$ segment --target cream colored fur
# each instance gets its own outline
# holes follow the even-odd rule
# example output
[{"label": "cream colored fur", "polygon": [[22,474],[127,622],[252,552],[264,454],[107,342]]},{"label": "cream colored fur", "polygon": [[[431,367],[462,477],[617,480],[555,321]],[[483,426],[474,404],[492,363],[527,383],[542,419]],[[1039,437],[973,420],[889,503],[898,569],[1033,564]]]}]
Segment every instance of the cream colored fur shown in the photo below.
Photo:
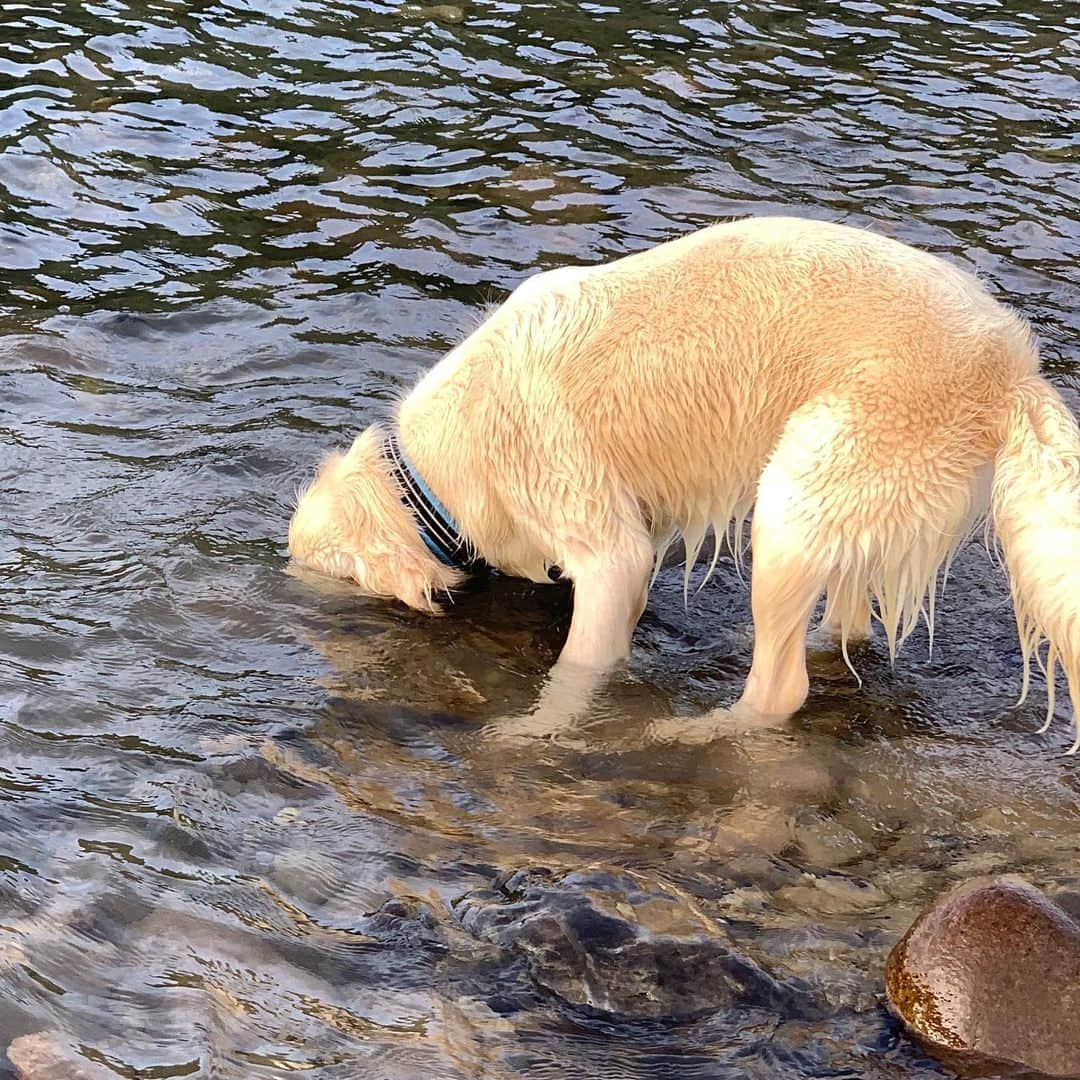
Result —
[{"label": "cream colored fur", "polygon": [[[741,704],[759,715],[788,716],[806,697],[805,637],[812,609],[827,594],[825,621],[842,642],[869,633],[872,615],[881,622],[893,653],[924,611],[931,626],[938,573],[990,505],[1009,569],[1024,659],[1049,639],[1049,665],[1063,665],[1076,707],[1080,688],[1080,449],[1076,421],[1039,373],[1035,345],[1026,323],[989,296],[973,277],[926,253],[867,231],[795,218],[761,218],[719,225],[603,266],[558,270],[533,277],[421,380],[397,410],[401,446],[483,557],[504,572],[546,583],[553,564],[575,583],[575,611],[558,671],[602,671],[626,656],[657,560],[677,533],[688,546],[687,580],[709,529],[739,550],[743,523],[752,509],[754,657]],[[289,531],[293,556],[316,569],[429,611],[458,578],[428,554],[380,459],[381,431],[373,427],[328,462],[301,498]]]}]

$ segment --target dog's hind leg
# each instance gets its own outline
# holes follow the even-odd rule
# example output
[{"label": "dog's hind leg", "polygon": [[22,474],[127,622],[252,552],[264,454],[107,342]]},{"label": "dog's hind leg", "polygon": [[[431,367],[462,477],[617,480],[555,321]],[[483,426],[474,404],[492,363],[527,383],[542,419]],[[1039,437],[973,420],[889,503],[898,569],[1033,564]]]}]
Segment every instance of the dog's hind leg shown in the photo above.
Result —
[{"label": "dog's hind leg", "polygon": [[738,707],[762,717],[785,717],[797,711],[807,697],[808,683],[805,655],[808,624],[812,611],[826,584],[826,574],[813,555],[813,540],[804,521],[803,492],[776,483],[768,467],[761,481],[751,535],[753,558],[751,594],[754,629],[753,663]]},{"label": "dog's hind leg", "polygon": [[737,710],[767,717],[787,717],[799,709],[807,697],[806,638],[810,616],[823,591],[829,589],[828,615],[843,639],[858,631],[869,632],[870,608],[866,576],[848,573],[847,540],[860,529],[862,493],[859,489],[865,462],[858,424],[849,403],[831,396],[809,401],[789,417],[759,481],[751,534],[752,560],[751,594],[754,629],[753,663]]},{"label": "dog's hind leg", "polygon": [[879,396],[827,396],[810,401],[790,416],[760,480],[752,534],[753,554],[752,601],[755,630],[753,663],[742,700],[753,711],[773,716],[793,713],[806,697],[805,634],[809,616],[823,589],[830,589],[826,618],[844,643],[868,630],[869,596],[876,602],[875,617],[882,623],[892,656],[924,612],[932,625],[936,576],[978,516],[985,499],[980,497],[978,419],[962,416],[951,426],[932,416],[921,419],[910,411],[903,429],[892,423],[893,399],[903,402],[898,389],[874,387]]}]

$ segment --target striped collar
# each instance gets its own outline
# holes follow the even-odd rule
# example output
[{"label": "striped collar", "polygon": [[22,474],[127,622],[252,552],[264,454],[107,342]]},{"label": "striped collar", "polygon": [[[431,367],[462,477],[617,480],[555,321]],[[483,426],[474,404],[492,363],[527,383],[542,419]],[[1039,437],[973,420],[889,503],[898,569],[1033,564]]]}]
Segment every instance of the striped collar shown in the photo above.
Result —
[{"label": "striped collar", "polygon": [[444,565],[463,571],[472,571],[482,566],[483,562],[451,516],[441,503],[402,450],[397,433],[390,431],[384,442],[383,451],[400,490],[402,503],[414,518],[420,537],[433,555]]}]

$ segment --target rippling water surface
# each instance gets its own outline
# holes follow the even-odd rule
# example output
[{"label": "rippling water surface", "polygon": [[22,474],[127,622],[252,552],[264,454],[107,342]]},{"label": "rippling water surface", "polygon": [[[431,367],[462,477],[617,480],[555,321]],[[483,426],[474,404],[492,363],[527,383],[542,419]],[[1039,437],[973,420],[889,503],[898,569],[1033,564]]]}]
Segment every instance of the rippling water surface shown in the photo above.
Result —
[{"label": "rippling water surface", "polygon": [[[1002,575],[976,544],[960,557],[932,657],[916,636],[893,673],[880,641],[857,656],[862,690],[831,653],[814,655],[812,699],[784,734],[722,737],[704,748],[650,741],[654,721],[733,700],[750,661],[747,593],[729,563],[685,611],[678,569],[660,576],[627,672],[613,683],[580,738],[506,747],[477,735],[488,720],[528,706],[567,626],[567,596],[504,581],[461,598],[450,618],[435,622],[287,572],[283,538],[293,491],[323,452],[349,438],[528,273],[568,263],[602,261],[725,217],[786,209],[867,226],[916,242],[976,271],[1036,323],[1050,376],[1077,405],[1080,16],[1061,2],[668,2],[385,4],[375,0],[33,1],[0,11],[0,1032],[7,1041],[43,1031],[97,1076],[542,1077],[949,1076],[906,1040],[881,1006],[882,960],[919,908],[947,885],[984,871],[1014,870],[1045,886],[1075,880],[1080,866],[1080,761],[1067,758],[1066,705],[1043,736],[1040,698],[1016,709],[1019,664]],[[749,958],[804,987],[809,1006],[788,1011],[753,997],[678,1020],[635,1019],[558,994],[523,954],[473,937],[460,900],[516,869],[589,871],[617,887],[627,873],[727,932]]]}]

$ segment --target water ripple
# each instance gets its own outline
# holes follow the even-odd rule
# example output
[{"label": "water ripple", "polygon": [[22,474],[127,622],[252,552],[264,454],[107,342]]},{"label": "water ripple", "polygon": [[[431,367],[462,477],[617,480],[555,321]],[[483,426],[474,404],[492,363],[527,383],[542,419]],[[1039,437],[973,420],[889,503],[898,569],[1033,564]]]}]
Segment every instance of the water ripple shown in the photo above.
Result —
[{"label": "water ripple", "polygon": [[[876,647],[858,658],[865,685],[857,694],[843,665],[818,657],[813,698],[783,740],[726,737],[705,748],[656,745],[653,725],[732,699],[749,662],[747,594],[729,563],[686,613],[677,571],[662,573],[627,676],[609,689],[583,741],[506,751],[476,736],[489,720],[528,706],[568,624],[566,595],[504,580],[458,600],[453,618],[434,622],[286,571],[282,540],[294,490],[321,453],[385,410],[405,386],[529,272],[572,262],[598,262],[727,216],[787,209],[878,228],[973,268],[1036,324],[1053,379],[1078,404],[1078,17],[1052,0],[844,3],[449,3],[299,0],[44,0],[0,12],[0,1024],[22,1069],[48,1057],[122,1076],[518,1077],[943,1076],[877,1009],[883,955],[923,902],[949,883],[978,872],[1017,870],[1046,885],[1076,877],[1080,771],[1039,728],[1038,703],[1014,709],[1017,661],[1005,586],[978,548],[962,553],[931,661],[915,642],[895,671]],[[675,1025],[575,1010],[542,991],[521,963],[472,939],[449,913],[453,900],[520,866],[562,873],[601,864],[650,875],[740,934],[761,962],[808,983],[827,1008],[819,1021],[741,1006]]]}]

